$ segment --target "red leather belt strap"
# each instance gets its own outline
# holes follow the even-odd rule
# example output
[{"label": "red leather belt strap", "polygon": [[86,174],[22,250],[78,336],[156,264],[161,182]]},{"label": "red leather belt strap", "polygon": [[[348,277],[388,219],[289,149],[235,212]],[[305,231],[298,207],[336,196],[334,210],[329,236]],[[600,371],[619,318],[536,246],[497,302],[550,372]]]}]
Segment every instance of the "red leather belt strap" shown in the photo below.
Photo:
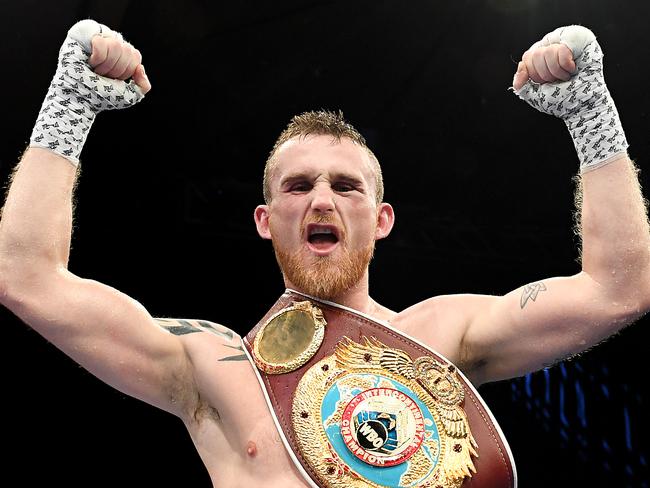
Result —
[{"label": "red leather belt strap", "polygon": [[[309,368],[325,357],[333,354],[339,341],[345,336],[360,343],[363,337],[373,337],[390,347],[403,350],[413,358],[429,355],[446,366],[452,363],[429,348],[385,324],[380,323],[363,314],[332,303],[314,299],[288,289],[253,329],[242,339],[250,357],[254,354],[252,346],[256,335],[262,326],[272,315],[295,302],[309,300],[321,309],[327,322],[324,339],[318,351],[306,364],[291,372],[280,374],[265,374],[251,361],[256,370],[274,418],[287,447],[293,451],[292,458],[299,463],[299,470],[310,477],[312,486],[327,487],[301,455],[296,442],[296,435],[292,428],[291,416],[293,396],[299,381]],[[492,414],[470,382],[459,372],[459,376],[465,392],[464,409],[468,419],[471,431],[478,445],[478,457],[473,460],[477,472],[463,483],[463,488],[512,488],[517,486],[515,465],[507,443]]]}]

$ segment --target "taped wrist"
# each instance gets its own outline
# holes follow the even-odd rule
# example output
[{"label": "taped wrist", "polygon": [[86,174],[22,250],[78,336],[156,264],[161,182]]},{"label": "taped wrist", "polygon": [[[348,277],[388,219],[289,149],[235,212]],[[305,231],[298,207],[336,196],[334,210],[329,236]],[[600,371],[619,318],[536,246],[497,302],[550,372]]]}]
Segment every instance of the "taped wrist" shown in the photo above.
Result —
[{"label": "taped wrist", "polygon": [[[563,32],[559,29],[546,36],[545,40],[557,33],[557,42],[563,42],[573,51],[577,71],[570,81],[540,84],[530,80],[516,93],[525,101],[540,111],[563,119],[572,137],[580,162],[581,172],[589,171],[613,161],[626,154],[628,145],[616,107],[604,81],[603,70],[603,53],[592,32],[588,31],[591,36],[586,38],[583,45],[578,45],[571,39],[565,41],[559,35]],[[572,26],[565,29],[578,28],[587,30],[583,27]]]},{"label": "taped wrist", "polygon": [[58,66],[42,105],[30,138],[30,146],[48,149],[66,158],[76,165],[88,133],[97,113],[106,110],[125,108],[134,104],[143,98],[142,92],[133,81],[127,82],[104,77],[94,73],[88,62],[92,37],[97,34],[118,36],[120,35],[89,19],[75,24],[70,30],[59,52]]},{"label": "taped wrist", "polygon": [[585,48],[578,64],[585,65],[584,69],[578,71],[577,76],[570,81],[566,88],[568,109],[566,114],[563,118],[571,135],[580,160],[581,171],[586,171],[594,169],[614,160],[619,156],[625,154],[629,145],[625,136],[616,106],[604,81],[603,72],[603,55],[598,42],[594,40]]}]

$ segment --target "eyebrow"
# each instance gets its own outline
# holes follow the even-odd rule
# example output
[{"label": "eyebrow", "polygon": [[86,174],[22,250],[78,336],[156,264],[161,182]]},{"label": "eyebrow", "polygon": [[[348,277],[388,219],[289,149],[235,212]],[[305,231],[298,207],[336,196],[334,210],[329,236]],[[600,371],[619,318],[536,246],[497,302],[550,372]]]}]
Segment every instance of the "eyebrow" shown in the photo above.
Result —
[{"label": "eyebrow", "polygon": [[[281,187],[294,183],[298,181],[303,181],[305,180],[310,181],[314,178],[313,174],[306,171],[299,171],[301,172],[291,173],[281,179],[280,184]],[[335,173],[333,180],[336,181],[344,181],[352,184],[356,186],[363,185],[363,180],[357,177],[350,174],[342,173]]]}]

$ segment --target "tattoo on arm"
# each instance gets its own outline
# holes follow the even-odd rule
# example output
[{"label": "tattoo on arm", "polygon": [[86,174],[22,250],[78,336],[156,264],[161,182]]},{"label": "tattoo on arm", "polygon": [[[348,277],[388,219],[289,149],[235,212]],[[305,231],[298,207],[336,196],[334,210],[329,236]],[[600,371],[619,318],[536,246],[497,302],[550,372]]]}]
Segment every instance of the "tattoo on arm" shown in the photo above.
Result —
[{"label": "tattoo on arm", "polygon": [[219,324],[211,322],[200,320],[172,319],[160,318],[155,318],[158,325],[174,335],[183,335],[198,332],[208,332],[231,341],[235,336],[233,331]]},{"label": "tattoo on arm", "polygon": [[[155,318],[158,325],[174,335],[182,335],[200,332],[208,332],[231,341],[236,338],[236,334],[231,330],[219,324],[211,322],[200,320],[170,319],[162,318]],[[246,361],[247,357],[241,345],[236,345],[222,344],[226,346],[242,353],[228,356],[218,359],[218,361]]]},{"label": "tattoo on arm", "polygon": [[228,356],[219,359],[218,361],[238,361],[247,360],[247,357],[243,350],[242,346],[241,345],[237,346],[233,346],[227,345],[225,346],[242,352],[243,354]]},{"label": "tattoo on arm", "polygon": [[535,301],[537,298],[539,293],[548,290],[543,282],[537,282],[526,285],[523,290],[520,300],[520,306],[522,310],[530,300]]}]

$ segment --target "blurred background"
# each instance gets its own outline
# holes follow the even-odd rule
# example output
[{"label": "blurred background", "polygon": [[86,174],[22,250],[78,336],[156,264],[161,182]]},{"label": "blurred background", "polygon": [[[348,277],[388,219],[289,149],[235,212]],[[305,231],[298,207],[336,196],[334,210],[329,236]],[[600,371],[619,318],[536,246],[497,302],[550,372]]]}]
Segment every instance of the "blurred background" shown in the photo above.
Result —
[{"label": "blurred background", "polygon": [[[517,60],[532,43],[558,26],[576,23],[592,28],[604,49],[606,76],[646,189],[650,186],[649,90],[648,2],[603,0],[293,1],[223,3],[204,0],[0,2],[2,123],[0,171],[3,186],[24,149],[56,65],[58,49],[70,25],[88,16],[119,31],[141,51],[154,90],[134,109],[99,116],[84,148],[70,270],[79,275],[105,282],[142,302],[154,316],[199,318],[223,323],[244,335],[284,290],[270,244],[258,238],[253,223],[253,208],[262,201],[261,172],[271,146],[292,115],[311,109],[339,109],[362,132],[384,167],[387,200],[396,208],[397,222],[392,237],[380,243],[371,267],[371,295],[395,311],[434,295],[456,293],[503,294],[525,283],[579,271],[577,241],[573,231],[573,193],[578,164],[569,134],[561,121],[538,113],[508,91]],[[17,486],[60,484],[67,486],[210,486],[209,478],[180,420],[103,385],[2,308],[3,352],[1,356],[3,475]],[[517,462],[521,487],[572,486],[648,487],[647,352],[648,316],[610,340],[575,359],[525,377],[482,386],[480,390],[507,436]]]}]

